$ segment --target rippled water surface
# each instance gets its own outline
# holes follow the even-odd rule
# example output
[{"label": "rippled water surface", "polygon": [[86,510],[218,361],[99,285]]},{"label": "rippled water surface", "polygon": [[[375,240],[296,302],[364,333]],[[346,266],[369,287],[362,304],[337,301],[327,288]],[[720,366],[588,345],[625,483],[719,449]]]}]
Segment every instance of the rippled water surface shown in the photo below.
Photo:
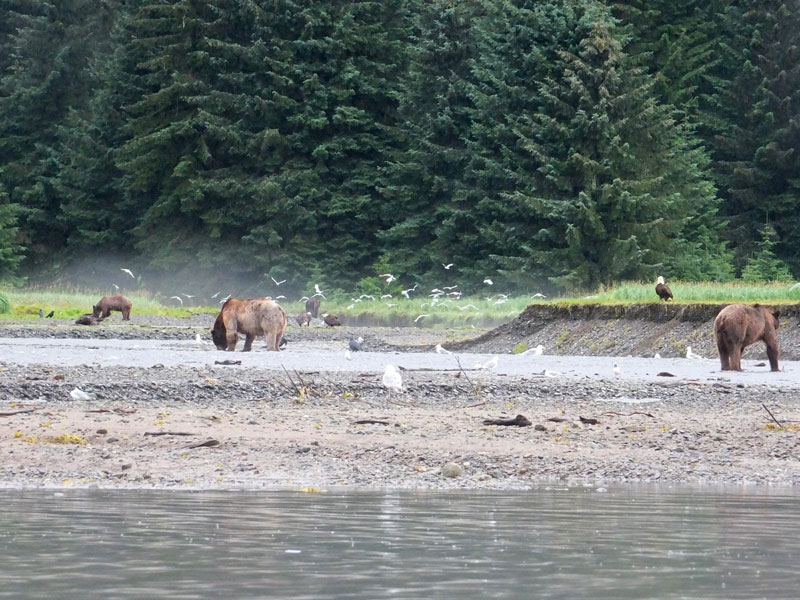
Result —
[{"label": "rippled water surface", "polygon": [[796,598],[800,555],[800,492],[737,489],[638,487],[588,488],[546,488],[525,492],[275,492],[37,491],[0,491],[0,598],[486,598]]}]

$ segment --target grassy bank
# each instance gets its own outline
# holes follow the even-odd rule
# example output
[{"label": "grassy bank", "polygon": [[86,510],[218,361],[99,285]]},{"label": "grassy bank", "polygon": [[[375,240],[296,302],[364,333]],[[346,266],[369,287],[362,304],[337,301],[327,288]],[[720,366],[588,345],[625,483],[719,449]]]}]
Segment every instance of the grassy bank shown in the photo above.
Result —
[{"label": "grassy bank", "polygon": [[[460,298],[446,295],[433,298],[421,291],[418,297],[376,297],[339,294],[322,300],[321,312],[335,314],[347,325],[364,325],[442,327],[485,327],[505,323],[517,316],[531,303],[565,305],[588,304],[613,305],[659,303],[652,283],[627,283],[590,294],[555,298],[535,298],[527,296],[506,297],[502,294]],[[790,284],[699,283],[669,282],[677,304],[720,303],[744,303],[791,304],[800,303],[800,286],[793,290]],[[51,288],[25,288],[6,290],[11,311],[0,317],[37,319],[40,308],[46,313],[54,310],[58,318],[74,318],[89,311],[105,292],[90,290],[70,290]],[[179,301],[143,291],[126,292],[134,306],[134,313],[181,317],[200,312],[215,313],[220,309],[216,299],[185,299],[185,306],[174,306]],[[294,315],[304,310],[304,303],[297,298],[279,300],[293,323]]]}]

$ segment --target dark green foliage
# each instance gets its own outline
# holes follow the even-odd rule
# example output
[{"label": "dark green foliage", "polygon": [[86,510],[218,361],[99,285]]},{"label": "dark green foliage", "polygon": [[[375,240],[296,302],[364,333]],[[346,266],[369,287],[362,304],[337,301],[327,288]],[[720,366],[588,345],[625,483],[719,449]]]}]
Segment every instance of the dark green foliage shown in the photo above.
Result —
[{"label": "dark green foliage", "polygon": [[760,231],[761,239],[755,254],[748,259],[742,272],[742,279],[749,282],[770,281],[792,281],[793,277],[785,264],[775,256],[774,249],[777,243],[777,234],[772,226],[768,224],[762,227]]},{"label": "dark green foliage", "polygon": [[[798,1],[601,0],[417,0],[357,1],[109,0],[0,0],[0,274],[13,275],[21,256],[23,273],[56,273],[85,255],[127,257],[150,282],[203,281],[215,286],[238,274],[255,293],[274,276],[296,292],[311,281],[328,290],[362,286],[393,292],[376,276],[387,271],[402,277],[403,286],[460,284],[468,293],[489,277],[506,290],[581,289],[633,278],[730,279],[733,269],[763,270],[752,261],[769,254],[800,271],[796,209],[798,158]],[[774,227],[775,237],[758,231],[765,221]],[[737,257],[719,241],[721,232]]]}]

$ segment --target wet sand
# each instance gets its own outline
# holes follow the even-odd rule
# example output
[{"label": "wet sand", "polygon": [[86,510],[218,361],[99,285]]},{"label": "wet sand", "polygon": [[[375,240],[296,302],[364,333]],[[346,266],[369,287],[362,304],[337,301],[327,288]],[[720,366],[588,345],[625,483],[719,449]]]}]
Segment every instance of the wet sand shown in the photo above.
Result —
[{"label": "wet sand", "polygon": [[[785,363],[783,373],[771,374],[754,360],[744,373],[722,374],[715,359],[699,364],[680,358],[663,363],[676,377],[657,376],[658,364],[626,357],[523,357],[501,354],[497,370],[472,370],[489,356],[459,352],[460,370],[454,357],[396,350],[413,338],[428,345],[453,340],[453,332],[383,329],[291,332],[291,352],[268,353],[258,344],[255,353],[221,353],[193,343],[195,330],[188,327],[166,341],[157,328],[138,343],[142,363],[126,364],[124,349],[108,350],[101,339],[78,348],[65,342],[60,350],[31,361],[24,353],[47,345],[36,337],[19,347],[6,339],[0,363],[0,486],[15,488],[48,487],[255,489],[335,487],[521,489],[552,481],[589,482],[596,485],[617,482],[765,485],[800,485],[800,407],[797,363]],[[380,383],[383,363],[403,364],[403,393],[389,391]],[[343,346],[349,337],[361,334],[379,351],[344,359]],[[524,415],[533,423],[526,427],[485,425],[483,420]],[[77,388],[92,396],[89,400],[72,400],[69,392]],[[542,372],[559,364],[561,374],[550,378]],[[149,338],[172,346],[147,349]],[[216,360],[242,360],[242,365],[215,365]],[[623,367],[619,377],[610,372],[614,361]]]}]

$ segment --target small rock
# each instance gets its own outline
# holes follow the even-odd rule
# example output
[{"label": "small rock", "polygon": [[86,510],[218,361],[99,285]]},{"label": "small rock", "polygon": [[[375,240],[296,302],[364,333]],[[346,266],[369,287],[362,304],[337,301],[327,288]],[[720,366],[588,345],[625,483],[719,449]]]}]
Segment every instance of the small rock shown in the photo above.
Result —
[{"label": "small rock", "polygon": [[97,434],[101,435],[105,435],[109,432],[106,429],[102,428],[96,431]]},{"label": "small rock", "polygon": [[534,426],[534,430],[539,431],[547,431],[547,428],[543,425],[541,424],[537,424]]},{"label": "small rock", "polygon": [[121,464],[121,470],[123,470],[124,471],[129,469],[132,468],[132,463]]},{"label": "small rock", "polygon": [[452,462],[448,462],[443,465],[441,471],[443,476],[449,478],[457,478],[462,476],[464,472],[463,468],[459,464]]}]

